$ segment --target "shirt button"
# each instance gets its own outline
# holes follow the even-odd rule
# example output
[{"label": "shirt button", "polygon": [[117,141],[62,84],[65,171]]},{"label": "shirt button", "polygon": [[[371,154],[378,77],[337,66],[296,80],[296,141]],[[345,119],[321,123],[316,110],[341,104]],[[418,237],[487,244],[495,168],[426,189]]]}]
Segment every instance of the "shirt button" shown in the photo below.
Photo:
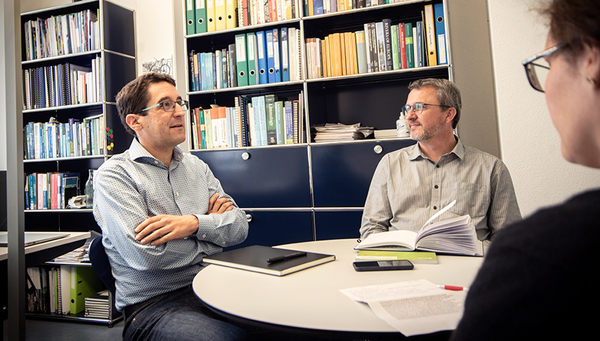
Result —
[{"label": "shirt button", "polygon": [[179,196],[179,194],[180,193],[176,192],[176,196]]},{"label": "shirt button", "polygon": [[204,234],[203,233],[202,238],[206,238],[207,236],[208,235]]},{"label": "shirt button", "polygon": [[433,209],[436,210],[437,208],[437,206],[434,206]]},{"label": "shirt button", "polygon": [[435,185],[434,188],[437,189],[440,187],[437,185]]}]

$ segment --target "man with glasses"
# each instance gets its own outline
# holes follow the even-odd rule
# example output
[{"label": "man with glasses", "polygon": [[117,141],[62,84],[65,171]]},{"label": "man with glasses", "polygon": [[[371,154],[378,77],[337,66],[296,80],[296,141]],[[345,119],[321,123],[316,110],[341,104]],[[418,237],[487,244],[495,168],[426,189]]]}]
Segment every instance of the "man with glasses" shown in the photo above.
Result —
[{"label": "man with glasses", "polygon": [[460,118],[462,102],[459,90],[452,82],[444,79],[421,79],[411,83],[408,88],[410,92],[402,111],[406,116],[411,138],[417,141],[415,145],[385,154],[374,173],[365,204],[360,231],[362,239],[373,233],[397,230],[412,230],[417,232],[428,219],[456,199],[456,204],[436,219],[441,220],[469,214],[476,229],[477,238],[487,246],[499,229],[521,219],[520,212],[509,172],[503,162],[494,156],[464,145],[454,133]]},{"label": "man with glasses", "polygon": [[223,321],[215,315],[197,298],[191,287],[194,276],[204,268],[202,257],[223,251],[223,247],[241,243],[247,237],[248,225],[245,214],[225,192],[206,164],[195,156],[184,152],[177,146],[185,140],[185,113],[189,105],[178,93],[173,79],[167,75],[148,72],[126,85],[117,96],[117,107],[122,124],[134,138],[128,150],[107,160],[97,171],[94,182],[94,216],[102,230],[103,242],[116,282],[116,308],[124,313],[125,322],[123,340],[237,340],[245,337],[244,331]]}]

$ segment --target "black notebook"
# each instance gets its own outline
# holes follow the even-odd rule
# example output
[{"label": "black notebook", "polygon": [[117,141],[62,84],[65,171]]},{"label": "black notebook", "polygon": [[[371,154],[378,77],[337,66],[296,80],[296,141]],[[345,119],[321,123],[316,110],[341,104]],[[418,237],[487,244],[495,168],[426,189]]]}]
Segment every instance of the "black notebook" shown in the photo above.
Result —
[{"label": "black notebook", "polygon": [[266,260],[278,257],[283,257],[294,254],[299,251],[293,250],[274,248],[268,246],[254,245],[209,256],[204,258],[204,262],[245,270],[258,272],[278,276],[282,276],[308,268],[335,260],[335,255],[323,254],[308,252],[302,255],[280,261],[270,263]]}]

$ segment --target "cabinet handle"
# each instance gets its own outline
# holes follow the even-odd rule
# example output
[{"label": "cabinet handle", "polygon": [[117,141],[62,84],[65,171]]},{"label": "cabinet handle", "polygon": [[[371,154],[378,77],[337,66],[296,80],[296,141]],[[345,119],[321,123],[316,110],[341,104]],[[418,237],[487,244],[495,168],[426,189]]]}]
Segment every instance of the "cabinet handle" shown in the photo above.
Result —
[{"label": "cabinet handle", "polygon": [[375,145],[373,149],[376,154],[378,154],[382,153],[383,149],[384,148],[380,145]]},{"label": "cabinet handle", "polygon": [[246,152],[244,152],[241,154],[241,158],[244,160],[246,160],[250,159],[250,153]]},{"label": "cabinet handle", "polygon": [[246,218],[248,223],[249,223],[251,222],[253,218],[251,214],[246,214]]}]

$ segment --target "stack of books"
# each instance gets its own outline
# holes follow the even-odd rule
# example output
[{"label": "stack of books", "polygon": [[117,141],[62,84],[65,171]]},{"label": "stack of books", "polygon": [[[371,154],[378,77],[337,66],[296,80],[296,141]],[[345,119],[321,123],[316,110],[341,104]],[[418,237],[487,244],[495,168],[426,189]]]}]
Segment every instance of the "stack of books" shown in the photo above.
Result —
[{"label": "stack of books", "polygon": [[366,138],[373,133],[373,127],[361,127],[359,123],[347,125],[339,123],[327,123],[320,126],[314,126],[316,133],[314,140],[317,142],[333,142],[357,140]]},{"label": "stack of books", "polygon": [[104,290],[85,298],[85,304],[84,317],[92,318],[109,319],[110,317],[110,307],[109,294],[108,290]]}]

